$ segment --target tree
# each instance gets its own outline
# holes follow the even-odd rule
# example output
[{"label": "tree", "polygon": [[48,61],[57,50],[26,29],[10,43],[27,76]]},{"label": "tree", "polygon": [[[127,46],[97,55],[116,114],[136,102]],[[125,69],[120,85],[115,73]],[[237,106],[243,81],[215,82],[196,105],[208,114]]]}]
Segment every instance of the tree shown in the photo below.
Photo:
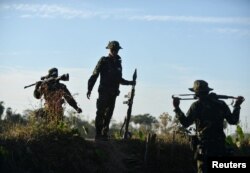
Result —
[{"label": "tree", "polygon": [[172,117],[168,114],[170,113],[165,112],[161,114],[159,118],[161,123],[160,127],[161,127],[162,132],[167,133],[168,129],[167,128],[168,124],[172,121]]},{"label": "tree", "polygon": [[2,119],[2,115],[4,111],[5,107],[3,106],[4,102],[2,101],[0,101],[0,121]]},{"label": "tree", "polygon": [[145,114],[140,115],[142,114],[140,114],[135,116],[131,116],[131,122],[134,122],[136,124],[140,124],[140,126],[144,125],[146,128],[147,131],[149,127],[150,130],[153,123],[157,123],[158,122],[156,118],[151,115],[147,113]]},{"label": "tree", "polygon": [[6,120],[13,123],[23,123],[26,121],[22,118],[21,114],[13,112],[12,109],[13,108],[8,107],[6,110]]}]

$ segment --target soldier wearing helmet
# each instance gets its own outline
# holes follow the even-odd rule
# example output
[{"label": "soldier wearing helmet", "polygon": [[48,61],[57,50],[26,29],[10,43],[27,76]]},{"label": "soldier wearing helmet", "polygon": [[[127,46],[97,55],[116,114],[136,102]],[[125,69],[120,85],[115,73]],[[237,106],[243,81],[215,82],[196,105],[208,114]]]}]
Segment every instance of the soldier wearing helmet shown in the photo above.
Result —
[{"label": "soldier wearing helmet", "polygon": [[240,106],[244,100],[243,96],[238,96],[236,101],[234,107],[232,114],[229,108],[224,101],[220,100],[215,97],[215,93],[208,93],[214,89],[208,87],[208,83],[203,80],[195,80],[192,88],[189,88],[190,91],[194,92],[198,100],[193,103],[189,109],[186,115],[182,112],[179,106],[180,102],[179,98],[173,98],[174,111],[181,124],[185,127],[187,127],[194,123],[195,123],[196,127],[196,133],[198,141],[198,144],[195,150],[195,158],[197,161],[197,172],[202,173],[207,172],[207,167],[206,158],[213,156],[223,156],[226,154],[225,143],[225,135],[223,129],[224,119],[226,119],[229,124],[236,125],[239,120],[240,110]]},{"label": "soldier wearing helmet", "polygon": [[135,82],[123,79],[122,74],[122,69],[121,58],[118,54],[119,50],[122,49],[118,41],[110,41],[105,49],[109,49],[109,55],[101,57],[88,81],[88,87],[87,98],[90,99],[91,92],[99,75],[100,75],[100,82],[98,90],[99,96],[97,100],[97,109],[95,121],[96,133],[95,139],[103,139],[105,140],[108,139],[109,124],[112,116],[115,105],[116,97],[120,94],[119,88],[120,84],[125,85],[133,85]]},{"label": "soldier wearing helmet", "polygon": [[[78,107],[76,102],[69,91],[65,85],[59,82],[59,80],[50,80],[47,82],[37,82],[36,85],[34,92],[34,97],[38,99],[41,99],[43,95],[45,100],[45,105],[43,113],[45,117],[48,121],[62,121],[63,119],[63,106],[62,106],[65,101],[66,100],[69,104],[71,106],[79,113],[83,112],[82,111],[81,108]],[[58,76],[58,69],[56,68],[52,68],[48,70],[48,75],[44,76],[41,78],[42,80],[52,78],[57,78]]]}]

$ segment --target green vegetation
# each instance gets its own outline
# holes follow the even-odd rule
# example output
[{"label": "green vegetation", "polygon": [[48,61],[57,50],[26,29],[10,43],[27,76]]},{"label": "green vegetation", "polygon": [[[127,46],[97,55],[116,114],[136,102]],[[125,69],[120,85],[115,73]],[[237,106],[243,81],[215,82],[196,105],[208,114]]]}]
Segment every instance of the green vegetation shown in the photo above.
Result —
[{"label": "green vegetation", "polygon": [[[4,119],[0,121],[0,172],[17,172],[21,173],[34,172],[42,173],[55,172],[61,173],[68,172],[128,172],[132,173],[149,172],[192,172],[196,169],[193,159],[193,154],[190,148],[189,139],[189,135],[192,131],[192,127],[188,130],[181,127],[180,124],[167,113],[163,113],[158,119],[149,114],[143,114],[132,116],[129,129],[133,134],[131,140],[123,140],[120,134],[120,130],[122,123],[113,123],[110,130],[111,136],[111,141],[93,141],[95,130],[93,124],[83,120],[77,117],[73,112],[69,112],[62,122],[47,122],[41,118],[36,116],[36,111],[29,110],[25,111],[23,115],[13,112],[11,108],[6,108]],[[249,135],[244,133],[241,127],[237,126],[236,134],[227,137],[227,143],[234,151],[235,155],[246,156],[250,156]],[[4,110],[3,101],[0,108]],[[153,135],[149,136],[149,134],[157,134],[157,138]]]}]

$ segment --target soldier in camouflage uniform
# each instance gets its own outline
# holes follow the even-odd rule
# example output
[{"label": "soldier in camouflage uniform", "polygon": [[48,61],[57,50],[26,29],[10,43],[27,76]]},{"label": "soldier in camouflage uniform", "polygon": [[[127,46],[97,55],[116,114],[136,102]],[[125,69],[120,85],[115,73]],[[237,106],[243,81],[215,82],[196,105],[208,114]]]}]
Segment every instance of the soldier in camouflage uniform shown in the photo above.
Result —
[{"label": "soldier in camouflage uniform", "polygon": [[122,71],[121,58],[118,54],[119,50],[122,49],[117,41],[110,41],[105,49],[109,49],[109,55],[101,57],[95,68],[93,73],[88,81],[88,87],[87,98],[90,99],[91,92],[100,73],[100,84],[98,90],[99,94],[99,98],[97,100],[97,109],[95,121],[96,133],[95,139],[103,139],[105,140],[108,139],[109,124],[112,116],[115,105],[116,97],[120,94],[119,87],[120,84],[125,85],[132,85],[135,83],[132,81],[128,81],[122,78]]},{"label": "soldier in camouflage uniform", "polygon": [[179,98],[174,98],[173,103],[174,107],[175,107],[174,111],[181,124],[186,128],[195,122],[198,140],[198,144],[196,148],[195,158],[197,161],[197,173],[205,173],[207,170],[207,165],[206,161],[207,157],[212,156],[223,156],[226,154],[225,149],[225,135],[223,129],[223,123],[225,118],[229,124],[236,125],[239,120],[240,110],[240,106],[245,99],[241,96],[237,97],[232,114],[229,108],[224,101],[217,99],[215,93],[208,93],[214,89],[208,88],[208,83],[202,80],[195,80],[193,88],[188,89],[194,92],[198,100],[192,104],[186,115],[183,113],[179,107],[180,102]]},{"label": "soldier in camouflage uniform", "polygon": [[[83,112],[82,111],[81,108],[78,107],[76,102],[69,91],[65,85],[61,83],[57,80],[52,80],[48,82],[44,82],[40,81],[36,83],[36,86],[33,94],[35,98],[40,99],[43,95],[45,100],[45,105],[43,113],[45,114],[45,118],[49,121],[54,121],[58,122],[63,120],[63,108],[62,106],[66,100],[69,104],[71,106],[79,113]],[[43,78],[57,78],[58,76],[58,72],[57,68],[53,68],[48,71],[48,75]]]}]

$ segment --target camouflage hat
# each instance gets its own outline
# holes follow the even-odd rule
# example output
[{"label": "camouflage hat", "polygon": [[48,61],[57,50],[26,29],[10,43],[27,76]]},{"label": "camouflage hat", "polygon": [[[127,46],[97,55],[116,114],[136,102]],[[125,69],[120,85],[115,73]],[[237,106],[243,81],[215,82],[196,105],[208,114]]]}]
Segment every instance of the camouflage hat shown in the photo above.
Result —
[{"label": "camouflage hat", "polygon": [[190,91],[195,92],[211,91],[214,89],[208,87],[208,83],[206,81],[202,80],[198,80],[194,81],[194,83],[193,88],[189,88]]},{"label": "camouflage hat", "polygon": [[118,41],[110,41],[106,47],[106,49],[118,49],[116,50],[122,49],[122,48],[119,43]]}]

